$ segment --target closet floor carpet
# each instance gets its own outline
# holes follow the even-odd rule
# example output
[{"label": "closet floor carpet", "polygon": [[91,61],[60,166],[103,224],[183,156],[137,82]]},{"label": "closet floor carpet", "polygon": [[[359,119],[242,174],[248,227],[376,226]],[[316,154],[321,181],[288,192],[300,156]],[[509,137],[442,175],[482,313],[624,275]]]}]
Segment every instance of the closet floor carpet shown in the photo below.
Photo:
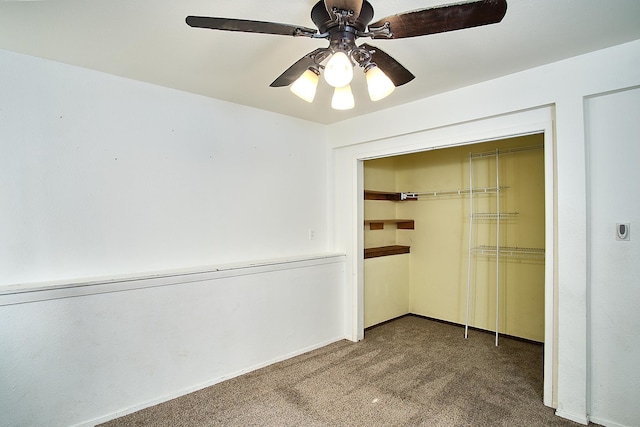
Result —
[{"label": "closet floor carpet", "polygon": [[364,340],[358,343],[342,341],[178,398],[105,423],[105,427],[128,426],[470,426],[576,426],[580,425],[555,416],[554,410],[543,405],[543,346],[502,337],[498,348],[494,344],[494,335],[471,330],[466,341],[461,327],[412,316],[406,316],[366,331]]}]

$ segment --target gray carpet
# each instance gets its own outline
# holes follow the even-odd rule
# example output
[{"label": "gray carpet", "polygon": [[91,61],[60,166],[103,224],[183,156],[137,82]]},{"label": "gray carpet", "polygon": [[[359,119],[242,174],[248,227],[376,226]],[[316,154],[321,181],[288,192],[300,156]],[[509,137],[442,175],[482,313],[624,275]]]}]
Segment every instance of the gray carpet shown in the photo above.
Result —
[{"label": "gray carpet", "polygon": [[501,337],[500,347],[494,347],[494,335],[470,330],[469,340],[464,340],[462,328],[413,316],[407,316],[366,331],[364,340],[358,343],[341,341],[325,347],[106,423],[105,427],[128,426],[576,426],[580,425],[554,416],[554,410],[543,405],[543,349],[541,345]]}]

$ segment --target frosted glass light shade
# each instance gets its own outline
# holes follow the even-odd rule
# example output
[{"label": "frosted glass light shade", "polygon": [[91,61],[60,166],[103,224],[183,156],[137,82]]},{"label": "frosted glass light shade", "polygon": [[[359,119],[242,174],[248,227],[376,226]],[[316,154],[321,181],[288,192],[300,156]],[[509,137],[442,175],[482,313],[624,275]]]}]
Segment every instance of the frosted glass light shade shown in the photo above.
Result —
[{"label": "frosted glass light shade", "polygon": [[310,103],[312,102],[315,96],[319,78],[317,74],[312,71],[308,69],[291,85],[290,89],[292,93],[293,93],[302,99]]},{"label": "frosted glass light shade", "polygon": [[334,93],[332,100],[332,108],[339,110],[346,110],[354,108],[355,103],[354,100],[350,85],[347,86],[335,88]]},{"label": "frosted glass light shade", "polygon": [[332,55],[325,68],[324,73],[324,77],[327,83],[335,88],[348,86],[353,79],[353,65],[351,61],[345,53],[341,51],[338,51]]},{"label": "frosted glass light shade", "polygon": [[382,99],[391,94],[395,90],[395,86],[386,74],[376,66],[369,69],[365,74],[370,98],[373,101],[377,101]]}]

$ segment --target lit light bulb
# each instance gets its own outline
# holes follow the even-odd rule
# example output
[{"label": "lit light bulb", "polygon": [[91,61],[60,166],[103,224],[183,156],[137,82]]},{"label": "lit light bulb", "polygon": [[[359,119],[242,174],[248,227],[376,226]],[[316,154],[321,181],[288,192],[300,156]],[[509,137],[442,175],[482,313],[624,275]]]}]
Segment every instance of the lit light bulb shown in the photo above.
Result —
[{"label": "lit light bulb", "polygon": [[342,110],[346,110],[354,108],[355,103],[354,100],[350,85],[347,85],[343,87],[339,87],[335,88],[331,106],[333,109]]},{"label": "lit light bulb", "polygon": [[386,74],[376,66],[373,66],[365,72],[370,99],[373,101],[377,101],[382,99],[391,94],[395,90],[395,86]]},{"label": "lit light bulb", "polygon": [[291,85],[290,89],[293,93],[302,99],[310,103],[312,102],[315,96],[319,78],[318,79],[318,74],[310,69],[308,69]]},{"label": "lit light bulb", "polygon": [[341,51],[338,51],[332,55],[325,68],[324,73],[324,77],[327,83],[335,88],[348,86],[353,78],[353,65],[351,61],[345,53]]}]

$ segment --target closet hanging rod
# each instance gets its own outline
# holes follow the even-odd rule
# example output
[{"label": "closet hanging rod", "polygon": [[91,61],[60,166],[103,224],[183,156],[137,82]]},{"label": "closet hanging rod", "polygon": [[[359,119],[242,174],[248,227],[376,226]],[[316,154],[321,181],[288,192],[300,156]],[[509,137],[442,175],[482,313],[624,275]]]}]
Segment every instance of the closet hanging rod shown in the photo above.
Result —
[{"label": "closet hanging rod", "polygon": [[497,153],[499,155],[517,153],[527,151],[542,149],[544,148],[544,145],[534,145],[536,146],[518,147],[511,148],[505,149],[499,149],[491,151],[485,152],[474,153],[470,153],[470,158],[483,157],[495,157]]},{"label": "closet hanging rod", "polygon": [[[401,193],[401,199],[405,200],[418,198],[420,196],[428,196],[461,195],[466,195],[471,193],[471,190],[467,188],[468,189],[447,190],[437,191],[419,192]],[[508,186],[503,186],[499,187],[484,187],[474,188],[472,191],[474,195],[478,195],[486,193],[489,194],[495,193],[499,190],[508,189]]]}]

